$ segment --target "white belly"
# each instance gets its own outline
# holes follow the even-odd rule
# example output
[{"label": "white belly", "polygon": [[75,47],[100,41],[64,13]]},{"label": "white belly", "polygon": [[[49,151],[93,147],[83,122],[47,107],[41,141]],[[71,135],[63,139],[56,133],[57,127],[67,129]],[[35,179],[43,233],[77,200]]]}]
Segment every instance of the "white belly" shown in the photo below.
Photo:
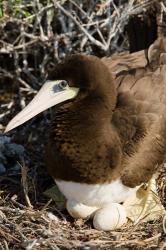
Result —
[{"label": "white belly", "polygon": [[83,203],[84,205],[91,206],[95,206],[100,207],[109,203],[119,203],[123,202],[135,192],[136,192],[139,187],[134,188],[130,188],[123,185],[120,179],[117,179],[117,180],[110,183],[98,184],[82,184],[74,182],[69,181],[65,181],[55,180],[56,183],[60,190],[68,200],[74,200],[79,203]]}]

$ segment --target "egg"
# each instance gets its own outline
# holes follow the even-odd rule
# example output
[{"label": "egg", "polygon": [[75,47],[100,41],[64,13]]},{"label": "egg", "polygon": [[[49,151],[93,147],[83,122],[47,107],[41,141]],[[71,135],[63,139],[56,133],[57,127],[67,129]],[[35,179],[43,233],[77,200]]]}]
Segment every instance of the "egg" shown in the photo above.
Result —
[{"label": "egg", "polygon": [[120,227],[127,222],[126,212],[125,208],[121,205],[117,203],[112,203],[108,205],[96,211],[96,212],[93,219],[93,224],[95,229],[99,230],[108,231],[116,229]]}]

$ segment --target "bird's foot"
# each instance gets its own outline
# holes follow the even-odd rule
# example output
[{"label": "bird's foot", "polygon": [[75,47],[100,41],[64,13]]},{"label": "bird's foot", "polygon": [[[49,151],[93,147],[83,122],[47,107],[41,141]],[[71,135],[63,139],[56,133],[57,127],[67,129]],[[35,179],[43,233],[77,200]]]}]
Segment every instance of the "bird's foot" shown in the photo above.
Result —
[{"label": "bird's foot", "polygon": [[85,219],[92,216],[97,209],[98,209],[97,207],[93,207],[87,206],[81,203],[79,203],[73,200],[67,200],[66,207],[69,213],[72,217],[77,219],[80,218]]},{"label": "bird's foot", "polygon": [[105,206],[103,208],[91,207],[85,205],[72,200],[68,200],[66,206],[67,209],[69,213],[72,217],[77,219],[80,218],[84,219],[89,218],[93,218],[93,224],[95,229],[99,230],[108,231],[116,229],[120,227],[127,222],[126,212],[125,208],[121,205],[117,203],[112,203]]}]

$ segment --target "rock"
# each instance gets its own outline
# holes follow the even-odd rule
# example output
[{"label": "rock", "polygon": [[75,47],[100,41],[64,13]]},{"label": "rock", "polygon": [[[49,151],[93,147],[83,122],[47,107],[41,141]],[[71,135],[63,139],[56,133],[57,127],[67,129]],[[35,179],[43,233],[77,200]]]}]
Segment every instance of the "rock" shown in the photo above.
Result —
[{"label": "rock", "polygon": [[6,169],[3,164],[0,163],[0,175],[5,174],[6,173]]},{"label": "rock", "polygon": [[20,170],[20,167],[18,163],[20,161],[24,158],[25,154],[25,150],[23,146],[18,144],[14,143],[11,142],[11,138],[6,136],[0,136],[0,174],[4,174],[7,171],[13,171],[17,174]]}]

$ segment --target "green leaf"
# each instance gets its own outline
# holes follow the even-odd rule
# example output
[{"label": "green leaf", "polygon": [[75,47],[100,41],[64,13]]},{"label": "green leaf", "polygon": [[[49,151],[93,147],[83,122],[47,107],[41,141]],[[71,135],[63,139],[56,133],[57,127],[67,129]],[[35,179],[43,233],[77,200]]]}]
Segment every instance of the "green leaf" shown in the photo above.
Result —
[{"label": "green leaf", "polygon": [[44,192],[44,195],[52,199],[53,200],[54,200],[58,207],[64,208],[65,206],[65,198],[62,193],[61,193],[56,185],[54,185],[54,186],[48,189]]}]

